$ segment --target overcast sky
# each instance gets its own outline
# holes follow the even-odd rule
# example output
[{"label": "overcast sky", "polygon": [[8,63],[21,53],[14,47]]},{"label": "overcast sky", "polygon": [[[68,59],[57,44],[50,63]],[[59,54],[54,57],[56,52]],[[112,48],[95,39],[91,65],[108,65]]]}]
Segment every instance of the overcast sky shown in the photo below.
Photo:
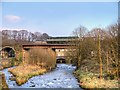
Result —
[{"label": "overcast sky", "polygon": [[66,36],[71,34],[73,30],[81,25],[85,26],[86,27],[90,30],[95,27],[106,27],[109,25],[117,22],[118,14],[118,3],[116,2],[73,2],[49,2],[5,2],[3,3],[2,4],[2,25],[3,29],[26,29],[29,31],[34,32],[38,31],[42,33],[45,32],[52,36]]}]

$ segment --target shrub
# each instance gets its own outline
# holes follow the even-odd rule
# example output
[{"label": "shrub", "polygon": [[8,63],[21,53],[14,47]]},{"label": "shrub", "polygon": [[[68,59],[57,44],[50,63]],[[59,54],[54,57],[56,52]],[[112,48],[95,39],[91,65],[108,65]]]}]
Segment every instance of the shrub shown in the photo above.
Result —
[{"label": "shrub", "polygon": [[50,49],[38,49],[34,48],[36,49],[31,49],[29,52],[29,56],[28,63],[33,65],[33,64],[49,69],[54,68],[56,63],[56,56],[55,52]]}]

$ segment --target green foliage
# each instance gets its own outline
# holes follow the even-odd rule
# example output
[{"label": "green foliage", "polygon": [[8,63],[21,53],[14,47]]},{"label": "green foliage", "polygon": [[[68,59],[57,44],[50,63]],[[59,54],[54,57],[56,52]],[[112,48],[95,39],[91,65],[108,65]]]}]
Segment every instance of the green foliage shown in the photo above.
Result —
[{"label": "green foliage", "polygon": [[85,77],[94,78],[92,77],[97,76],[93,73],[81,71],[80,69],[77,70],[73,73],[78,77],[80,78],[78,79],[81,79]]},{"label": "green foliage", "polygon": [[14,64],[15,58],[12,58],[11,61],[11,65],[14,66]]},{"label": "green foliage", "polygon": [[19,63],[23,62],[22,61],[22,52],[21,52],[18,57]]},{"label": "green foliage", "polygon": [[110,73],[106,75],[105,78],[109,80],[114,80],[115,79],[115,75],[114,74],[110,74]]}]

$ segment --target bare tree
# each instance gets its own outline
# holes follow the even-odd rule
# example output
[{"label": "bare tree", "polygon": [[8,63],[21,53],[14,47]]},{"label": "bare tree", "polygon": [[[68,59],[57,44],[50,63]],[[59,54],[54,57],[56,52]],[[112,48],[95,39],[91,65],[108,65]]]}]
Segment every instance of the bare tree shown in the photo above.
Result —
[{"label": "bare tree", "polygon": [[98,56],[100,64],[100,79],[102,79],[102,65],[101,52],[101,47],[100,38],[100,34],[98,34]]},{"label": "bare tree", "polygon": [[87,31],[87,28],[83,27],[85,26],[81,26],[76,29],[75,30],[74,32],[73,30],[73,35],[78,38],[75,38],[77,39],[72,40],[72,44],[74,44],[74,53],[73,51],[74,55],[74,56],[77,61],[77,66],[80,67],[82,58],[82,53],[83,49],[82,51],[83,47],[83,39]]},{"label": "bare tree", "polygon": [[17,40],[17,37],[18,31],[14,30],[12,32],[12,36],[14,40]]}]

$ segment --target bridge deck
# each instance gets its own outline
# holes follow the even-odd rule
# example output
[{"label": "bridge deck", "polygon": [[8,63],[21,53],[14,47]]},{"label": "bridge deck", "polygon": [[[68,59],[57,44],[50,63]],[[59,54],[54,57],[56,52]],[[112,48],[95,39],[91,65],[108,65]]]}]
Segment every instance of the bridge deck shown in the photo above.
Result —
[{"label": "bridge deck", "polygon": [[25,48],[34,48],[38,47],[43,48],[68,48],[72,45],[68,44],[38,44],[34,43],[36,44],[24,44],[22,45],[24,49]]}]

